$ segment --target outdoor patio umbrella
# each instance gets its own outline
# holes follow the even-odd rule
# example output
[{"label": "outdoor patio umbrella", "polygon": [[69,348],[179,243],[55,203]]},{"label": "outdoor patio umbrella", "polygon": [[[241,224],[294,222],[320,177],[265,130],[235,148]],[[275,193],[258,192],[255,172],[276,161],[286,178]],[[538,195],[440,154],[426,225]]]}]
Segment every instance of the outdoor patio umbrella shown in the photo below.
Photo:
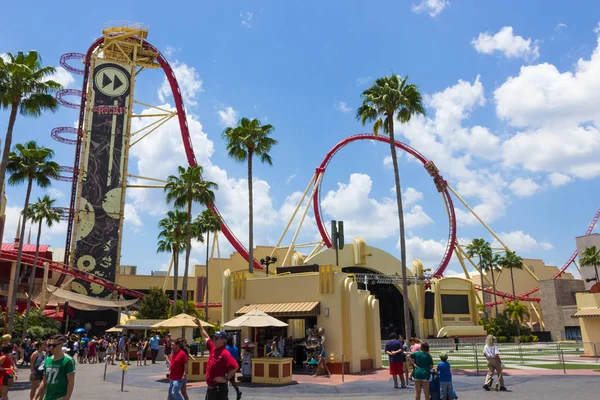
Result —
[{"label": "outdoor patio umbrella", "polygon": [[269,315],[262,311],[255,309],[224,324],[224,326],[229,328],[250,327],[285,327],[289,325]]},{"label": "outdoor patio umbrella", "polygon": [[122,332],[123,329],[121,328],[113,327],[105,331],[107,333],[117,333]]},{"label": "outdoor patio umbrella", "polygon": [[[156,329],[183,328],[198,328],[194,321],[194,317],[187,314],[182,313],[180,314],[156,324],[152,325],[151,328]],[[210,327],[214,327],[213,325],[207,322],[200,320],[201,324],[204,328]]]}]

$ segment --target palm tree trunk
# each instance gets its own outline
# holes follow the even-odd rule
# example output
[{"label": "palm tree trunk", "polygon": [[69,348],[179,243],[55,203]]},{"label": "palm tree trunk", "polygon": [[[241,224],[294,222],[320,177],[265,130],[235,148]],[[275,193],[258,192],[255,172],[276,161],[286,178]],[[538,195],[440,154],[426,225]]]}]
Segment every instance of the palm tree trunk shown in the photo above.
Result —
[{"label": "palm tree trunk", "polygon": [[248,250],[249,254],[248,260],[249,264],[249,273],[253,273],[253,264],[254,260],[253,251],[253,196],[252,173],[252,159],[253,155],[251,149],[248,152],[248,183],[249,205],[249,246]]},{"label": "palm tree trunk", "polygon": [[189,265],[191,249],[191,223],[192,219],[191,217],[192,205],[192,201],[189,197],[187,207],[187,216],[188,218],[186,230],[187,231],[186,236],[186,248],[185,265],[183,281],[182,286],[182,292],[183,310],[184,314],[187,310],[187,302],[188,296],[187,292],[188,286],[188,281]]},{"label": "palm tree trunk", "polygon": [[11,298],[11,306],[8,324],[8,328],[7,332],[11,334],[14,326],[14,321],[16,309],[17,297],[20,280],[20,267],[23,249],[23,239],[27,218],[27,211],[31,193],[33,182],[33,178],[29,177],[27,189],[24,206],[22,213],[22,222],[19,235],[20,241],[16,263],[15,279],[13,285],[13,292]]},{"label": "palm tree trunk", "polygon": [[596,276],[596,283],[600,283],[600,275],[598,274],[598,270],[597,265],[594,265]]},{"label": "palm tree trunk", "polygon": [[210,230],[207,230],[206,247],[206,269],[205,296],[205,320],[208,321],[208,304],[209,300],[208,295],[208,280],[209,268],[208,270],[209,256]]},{"label": "palm tree trunk", "polygon": [[403,303],[404,325],[405,337],[407,338],[412,337],[412,333],[410,321],[409,298],[408,289],[406,253],[405,238],[405,228],[403,212],[403,204],[401,194],[401,188],[400,177],[398,167],[397,155],[395,145],[393,119],[393,115],[388,116],[389,126],[390,148],[393,165],[396,193],[397,206],[399,225],[400,247],[400,254],[402,269],[402,281]]},{"label": "palm tree trunk", "polygon": [[177,296],[178,288],[178,278],[179,256],[179,251],[176,247],[173,251],[173,255],[174,261],[173,265],[174,273],[173,282],[174,286],[173,301],[173,316],[177,315],[177,302],[178,294]]},{"label": "palm tree trunk", "polygon": [[483,277],[484,270],[482,267],[482,262],[481,253],[479,256],[479,263],[478,265],[480,270],[481,284],[481,293],[482,303],[484,314],[485,317],[487,313],[486,311],[485,300],[484,281],[484,275]]},{"label": "palm tree trunk", "polygon": [[[0,164],[0,193],[4,193],[4,190],[7,164],[11,146],[12,144],[12,134],[15,123],[18,110],[18,103],[13,103],[11,107],[11,111],[9,117],[7,132],[5,138],[4,149],[2,154],[2,158]],[[0,225],[0,237],[3,237],[4,232],[5,220]],[[0,195],[0,209],[2,209],[3,196]],[[5,215],[4,217],[0,217],[1,218],[5,219]]]},{"label": "palm tree trunk", "polygon": [[25,339],[28,327],[29,316],[31,307],[31,300],[33,295],[35,276],[36,268],[39,255],[39,250],[41,235],[42,224],[43,220],[40,219],[38,227],[37,239],[36,244],[36,249],[31,273],[29,279],[29,285],[25,317],[23,327],[22,339]]},{"label": "palm tree trunk", "polygon": [[494,266],[492,265],[490,269],[491,271],[492,281],[492,285],[494,297],[495,315],[497,318],[498,314],[498,307],[496,293],[496,288],[494,276]]},{"label": "palm tree trunk", "polygon": [[511,281],[512,287],[513,301],[513,303],[516,298],[516,294],[514,282],[513,269],[511,266],[510,271]]}]

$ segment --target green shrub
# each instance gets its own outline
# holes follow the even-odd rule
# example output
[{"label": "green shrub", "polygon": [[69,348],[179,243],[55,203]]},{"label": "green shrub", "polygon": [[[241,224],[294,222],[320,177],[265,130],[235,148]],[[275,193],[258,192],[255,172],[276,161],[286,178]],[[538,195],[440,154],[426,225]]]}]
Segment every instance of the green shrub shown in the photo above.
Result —
[{"label": "green shrub", "polygon": [[508,339],[506,336],[498,336],[497,339],[498,343],[507,343]]},{"label": "green shrub", "polygon": [[531,336],[532,342],[536,343],[539,342],[539,337],[535,335],[533,335]]},{"label": "green shrub", "polygon": [[519,335],[519,339],[520,343],[525,343],[529,341],[529,337],[524,335],[521,335],[520,337]]}]

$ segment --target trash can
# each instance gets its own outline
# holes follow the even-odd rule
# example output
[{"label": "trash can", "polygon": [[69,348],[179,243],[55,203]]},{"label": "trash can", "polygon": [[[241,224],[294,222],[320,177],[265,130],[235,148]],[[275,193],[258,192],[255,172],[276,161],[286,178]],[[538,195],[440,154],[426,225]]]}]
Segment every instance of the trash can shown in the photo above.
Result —
[{"label": "trash can", "polygon": [[190,347],[190,355],[197,356],[198,354],[198,344],[196,343],[192,343],[188,346]]}]

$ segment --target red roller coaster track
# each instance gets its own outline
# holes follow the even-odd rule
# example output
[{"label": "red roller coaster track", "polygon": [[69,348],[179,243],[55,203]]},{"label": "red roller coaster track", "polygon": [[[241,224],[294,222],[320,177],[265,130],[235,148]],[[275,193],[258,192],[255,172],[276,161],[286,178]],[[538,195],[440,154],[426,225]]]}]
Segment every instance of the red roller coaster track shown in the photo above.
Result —
[{"label": "red roller coaster track", "polygon": [[[434,277],[442,277],[443,272],[449,263],[453,252],[456,239],[456,222],[454,206],[448,189],[444,186],[444,190],[441,192],[445,199],[448,208],[449,222],[449,231],[447,245],[445,253],[438,267],[433,274]],[[347,137],[336,145],[328,152],[320,165],[316,170],[317,176],[324,175],[327,167],[334,155],[344,147],[352,142],[365,140],[372,141],[377,141],[389,144],[391,139],[386,136],[377,136],[373,134],[364,133]],[[320,209],[320,197],[322,178],[313,197],[313,209],[318,229],[325,245],[330,248],[331,242],[328,232],[325,228]],[[423,155],[413,148],[402,142],[395,141],[396,148],[400,149],[411,155],[421,162],[425,166],[429,161]],[[433,179],[443,179],[438,174]]]}]

